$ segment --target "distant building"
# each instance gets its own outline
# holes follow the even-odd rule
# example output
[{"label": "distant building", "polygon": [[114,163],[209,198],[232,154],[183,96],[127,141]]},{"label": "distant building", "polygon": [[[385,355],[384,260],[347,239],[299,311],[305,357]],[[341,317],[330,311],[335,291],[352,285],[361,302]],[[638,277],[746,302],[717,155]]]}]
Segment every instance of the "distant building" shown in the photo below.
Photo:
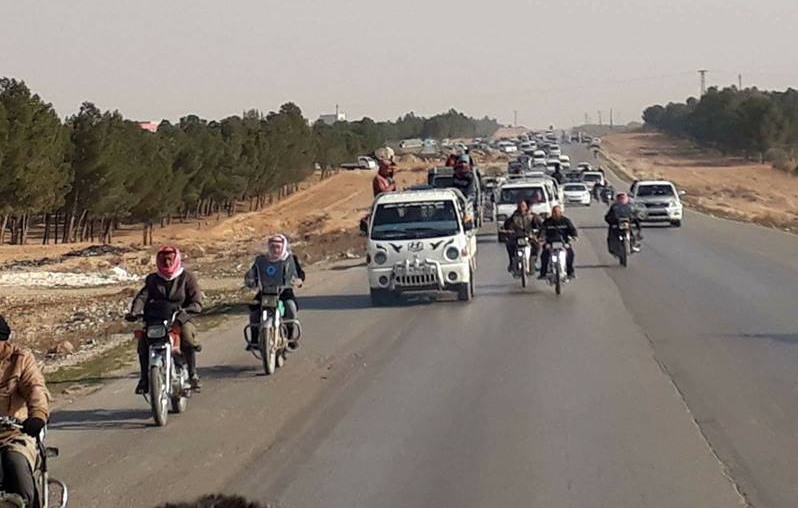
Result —
[{"label": "distant building", "polygon": [[339,107],[340,106],[336,105],[336,110],[334,114],[323,114],[319,116],[319,121],[320,121],[326,124],[331,125],[337,122],[345,122],[347,119],[346,114],[339,111]]},{"label": "distant building", "polygon": [[337,113],[335,114],[323,114],[319,116],[319,120],[326,124],[331,125],[337,122],[342,122],[346,121],[346,113]]},{"label": "distant building", "polygon": [[148,121],[146,122],[137,122],[138,126],[143,129],[152,132],[156,132],[159,124],[154,122],[150,122]]}]

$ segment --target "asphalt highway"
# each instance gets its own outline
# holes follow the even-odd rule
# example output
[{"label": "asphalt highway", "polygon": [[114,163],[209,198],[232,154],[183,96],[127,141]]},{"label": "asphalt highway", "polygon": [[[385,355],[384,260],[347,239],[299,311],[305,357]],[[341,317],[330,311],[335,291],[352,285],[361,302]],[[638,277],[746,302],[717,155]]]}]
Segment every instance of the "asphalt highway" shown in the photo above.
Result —
[{"label": "asphalt highway", "polygon": [[[688,212],[682,228],[647,227],[643,249],[624,270],[606,252],[602,205],[566,210],[580,228],[581,240],[576,246],[577,279],[566,286],[560,298],[541,281],[524,290],[506,271],[506,254],[489,222],[480,234],[476,298],[471,302],[415,300],[399,306],[375,309],[369,305],[365,269],[357,260],[312,270],[307,288],[299,291],[305,345],[274,378],[261,376],[258,362],[242,350],[243,313],[203,338],[206,346],[200,357],[205,388],[190,401],[187,413],[172,416],[166,428],[154,428],[145,400],[132,394],[135,380],[126,375],[54,414],[49,442],[61,447],[62,456],[51,463],[51,471],[71,485],[74,507],[145,507],[220,491],[287,508],[483,506],[522,507],[672,507],[798,506],[798,405],[798,319],[792,299],[798,284],[798,237]],[[583,148],[571,148],[573,163],[592,157]]]}]

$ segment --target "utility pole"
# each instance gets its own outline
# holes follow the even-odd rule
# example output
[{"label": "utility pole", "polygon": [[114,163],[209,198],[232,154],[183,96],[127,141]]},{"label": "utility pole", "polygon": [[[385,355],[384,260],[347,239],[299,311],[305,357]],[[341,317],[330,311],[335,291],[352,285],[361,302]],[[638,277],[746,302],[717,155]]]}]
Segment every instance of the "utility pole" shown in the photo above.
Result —
[{"label": "utility pole", "polygon": [[742,90],[742,74],[739,74],[738,77],[738,90]]},{"label": "utility pole", "polygon": [[514,126],[516,126],[518,125],[517,114],[517,110],[514,110]]},{"label": "utility pole", "polygon": [[597,111],[598,118],[598,122],[599,126],[603,126],[602,111],[600,110]]},{"label": "utility pole", "polygon": [[614,109],[610,108],[610,127],[611,129],[614,127],[613,110]]},{"label": "utility pole", "polygon": [[584,125],[589,125],[589,117],[588,113],[584,113]]},{"label": "utility pole", "polygon": [[698,71],[698,72],[700,76],[700,86],[701,96],[705,95],[706,89],[706,75],[708,71],[709,70],[703,69],[702,69]]}]

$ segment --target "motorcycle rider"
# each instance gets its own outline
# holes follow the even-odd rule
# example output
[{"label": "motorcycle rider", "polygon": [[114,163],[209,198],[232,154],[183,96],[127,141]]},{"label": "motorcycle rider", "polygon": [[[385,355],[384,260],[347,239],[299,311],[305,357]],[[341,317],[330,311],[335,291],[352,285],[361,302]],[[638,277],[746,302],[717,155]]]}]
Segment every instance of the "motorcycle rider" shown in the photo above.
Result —
[{"label": "motorcycle rider", "polygon": [[517,209],[504,221],[503,228],[507,233],[506,248],[508,256],[508,271],[512,273],[514,260],[517,250],[517,240],[520,238],[528,238],[530,242],[531,252],[531,263],[533,264],[538,254],[538,245],[536,237],[536,230],[541,229],[542,221],[538,215],[532,212],[527,202],[523,197],[517,200]]},{"label": "motorcycle rider", "polygon": [[9,341],[11,330],[6,320],[0,315],[0,386],[5,387],[0,392],[0,416],[9,416],[22,421],[22,432],[14,429],[0,431],[0,485],[6,493],[19,495],[25,502],[25,506],[33,506],[35,495],[35,488],[32,472],[35,467],[38,452],[36,438],[45,426],[49,416],[49,404],[50,396],[33,354],[29,351]]},{"label": "motorcycle rider", "polygon": [[[245,274],[245,284],[249,289],[260,290],[260,274],[265,265],[280,262],[285,262],[289,264],[287,272],[292,279],[288,281],[293,284],[297,280],[301,281],[299,285],[305,281],[306,275],[296,255],[291,252],[288,240],[284,235],[280,234],[267,238],[267,253],[257,256],[252,266]],[[285,319],[297,319],[298,313],[298,308],[295,295],[292,287],[287,287],[281,290],[279,298],[284,304],[285,309],[284,313]],[[259,304],[252,304],[250,308],[250,325],[259,325],[261,308]],[[294,325],[290,325],[289,330],[289,340],[288,349],[293,351],[299,348],[299,337],[295,337]],[[257,349],[258,345],[257,327],[252,327],[251,342],[247,345],[246,350]],[[260,292],[254,297],[259,300]]]},{"label": "motorcycle rider", "polygon": [[631,248],[635,253],[640,251],[639,242],[642,238],[641,223],[638,216],[629,204],[629,199],[626,193],[621,192],[617,194],[615,202],[610,207],[605,215],[605,221],[608,225],[607,247],[609,252],[613,253],[612,242],[616,240],[613,231],[618,226],[620,219],[627,219],[635,225],[636,229],[636,234],[631,234],[631,239],[632,243]]},{"label": "motorcycle rider", "polygon": [[378,172],[373,179],[373,194],[375,198],[382,193],[396,191],[398,186],[394,180],[393,163],[384,159],[380,159],[378,164],[379,164]]},{"label": "motorcycle rider", "polygon": [[[174,246],[163,246],[156,255],[157,271],[145,277],[144,286],[133,300],[130,312],[125,319],[129,321],[136,321],[149,302],[166,301],[179,305],[180,311],[175,321],[180,325],[180,349],[186,363],[192,389],[198,390],[202,387],[196,368],[196,352],[201,351],[201,346],[196,337],[196,328],[189,313],[199,313],[202,309],[202,293],[195,275],[183,267],[179,249]],[[139,340],[138,351],[140,367],[140,379],[134,391],[138,394],[148,393],[148,348],[145,341]]]},{"label": "motorcycle rider", "polygon": [[562,241],[566,246],[566,273],[569,278],[575,278],[574,262],[575,256],[571,243],[578,240],[578,232],[572,221],[563,214],[560,204],[552,208],[551,216],[543,222],[539,236],[545,241],[544,246],[541,256],[541,263],[539,279],[545,279],[547,274],[550,255],[550,250],[546,247],[550,244],[557,241]]}]

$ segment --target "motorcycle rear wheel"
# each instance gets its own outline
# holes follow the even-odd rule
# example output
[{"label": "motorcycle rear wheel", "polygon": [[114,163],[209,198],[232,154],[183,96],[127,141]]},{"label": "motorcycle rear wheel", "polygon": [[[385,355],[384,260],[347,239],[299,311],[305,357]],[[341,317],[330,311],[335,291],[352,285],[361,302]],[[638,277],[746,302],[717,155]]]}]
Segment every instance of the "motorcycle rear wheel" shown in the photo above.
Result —
[{"label": "motorcycle rear wheel", "polygon": [[162,366],[152,366],[149,373],[150,401],[153,417],[156,424],[161,427],[166,425],[168,420],[168,398],[164,381],[164,374]]}]

